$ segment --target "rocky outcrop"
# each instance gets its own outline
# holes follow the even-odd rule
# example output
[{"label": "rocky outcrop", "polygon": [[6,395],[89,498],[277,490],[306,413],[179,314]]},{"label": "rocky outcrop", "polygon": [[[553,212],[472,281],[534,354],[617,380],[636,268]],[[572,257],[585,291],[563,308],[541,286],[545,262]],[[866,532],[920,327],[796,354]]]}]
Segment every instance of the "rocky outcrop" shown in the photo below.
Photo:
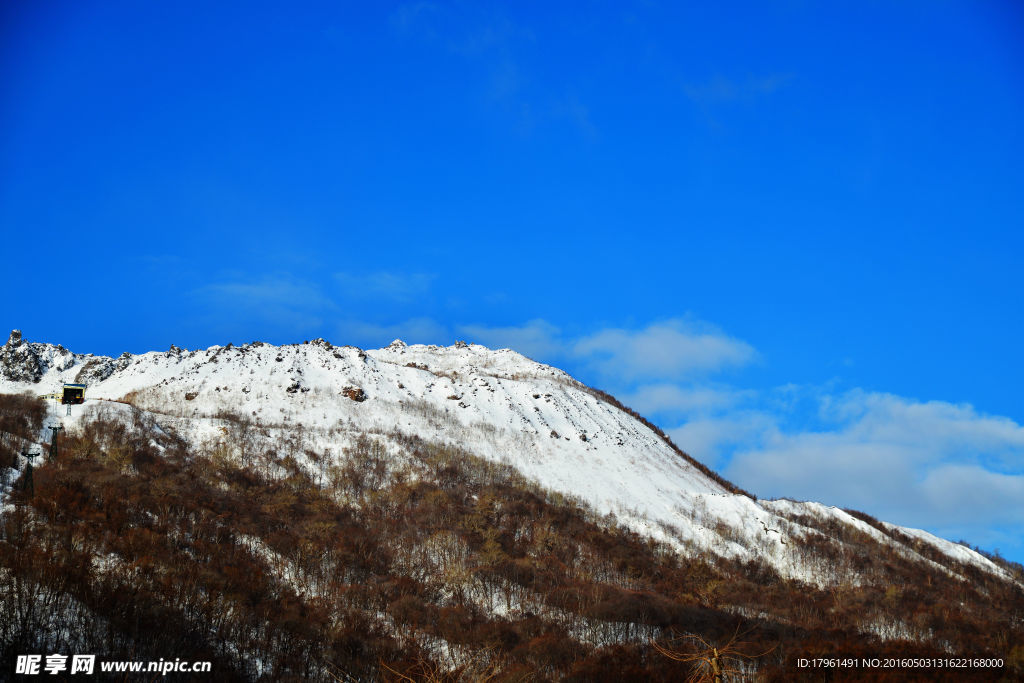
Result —
[{"label": "rocky outcrop", "polygon": [[75,383],[91,384],[99,382],[104,380],[111,376],[118,368],[115,361],[108,357],[101,356],[89,358],[83,362],[82,366],[75,378]]},{"label": "rocky outcrop", "polygon": [[20,330],[12,330],[7,342],[0,350],[0,373],[5,378],[13,381],[37,383],[46,371],[47,367],[36,347],[41,345],[24,343]]},{"label": "rocky outcrop", "polygon": [[89,384],[101,381],[111,376],[114,372],[126,368],[134,358],[127,352],[116,360],[105,356],[74,354],[61,345],[29,342],[25,341],[20,330],[12,330],[7,342],[0,350],[0,377],[17,382],[38,383],[49,370],[64,371],[76,366],[80,367],[74,379],[75,382]]},{"label": "rocky outcrop", "polygon": [[365,401],[367,397],[364,391],[361,387],[353,386],[346,386],[342,392],[343,395],[356,402],[360,402]]}]

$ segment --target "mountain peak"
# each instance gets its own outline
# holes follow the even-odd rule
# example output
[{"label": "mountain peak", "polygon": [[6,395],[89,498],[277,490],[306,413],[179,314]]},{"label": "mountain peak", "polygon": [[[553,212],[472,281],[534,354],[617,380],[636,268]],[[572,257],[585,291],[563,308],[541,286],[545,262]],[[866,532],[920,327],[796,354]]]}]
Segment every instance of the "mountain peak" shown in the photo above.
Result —
[{"label": "mountain peak", "polygon": [[[174,346],[168,351],[110,357],[77,355],[52,344],[28,343],[13,335],[0,352],[0,392],[53,391],[63,382],[88,383],[85,411],[95,399],[128,403],[155,416],[161,425],[199,443],[222,438],[223,416],[237,414],[263,425],[299,425],[336,451],[366,428],[385,438],[410,436],[462,448],[484,459],[512,465],[527,478],[589,503],[601,514],[613,514],[626,526],[687,553],[700,552],[743,561],[759,560],[786,578],[820,583],[817,557],[798,551],[798,541],[818,542],[832,525],[858,527],[840,511],[815,504],[760,501],[744,493],[675,447],[657,428],[607,394],[584,385],[561,370],[532,360],[515,351],[459,342],[450,346],[408,345],[398,339],[384,348],[364,351],[352,346],[333,346],[322,340],[281,346],[259,343],[210,347],[204,351],[187,352]],[[947,570],[961,576],[965,565],[1002,576],[1004,572],[972,550],[955,555],[945,546],[940,552],[953,561]],[[920,555],[906,531],[860,529],[911,556]],[[788,529],[787,542],[769,534],[768,530]]]}]

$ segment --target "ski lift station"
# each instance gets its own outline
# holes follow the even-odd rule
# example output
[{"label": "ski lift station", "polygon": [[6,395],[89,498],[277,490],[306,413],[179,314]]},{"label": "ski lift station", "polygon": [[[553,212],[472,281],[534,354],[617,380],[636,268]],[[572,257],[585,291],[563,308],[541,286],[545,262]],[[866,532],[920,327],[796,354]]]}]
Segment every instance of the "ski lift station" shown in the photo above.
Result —
[{"label": "ski lift station", "polygon": [[71,384],[65,383],[63,386],[63,392],[61,398],[61,404],[82,404],[85,400],[84,394],[86,388],[86,384]]}]

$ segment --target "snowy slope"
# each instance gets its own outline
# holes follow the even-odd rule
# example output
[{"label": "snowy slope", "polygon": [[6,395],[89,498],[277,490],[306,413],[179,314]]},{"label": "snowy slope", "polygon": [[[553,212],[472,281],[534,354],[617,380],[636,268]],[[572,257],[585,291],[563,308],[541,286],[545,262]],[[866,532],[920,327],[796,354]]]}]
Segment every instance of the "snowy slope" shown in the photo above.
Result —
[{"label": "snowy slope", "polygon": [[[0,351],[0,392],[51,393],[64,382],[88,382],[86,406],[74,406],[69,428],[90,404],[122,400],[156,414],[158,422],[195,441],[222,438],[217,415],[238,412],[267,425],[300,426],[320,436],[319,446],[336,452],[362,432],[415,434],[427,440],[453,443],[481,457],[508,463],[545,487],[577,497],[603,514],[613,513],[621,523],[675,546],[682,552],[708,552],[732,560],[766,562],[783,576],[823,584],[827,561],[800,552],[802,538],[821,535],[828,523],[844,525],[917,561],[934,564],[894,538],[840,510],[814,503],[756,501],[733,493],[703,473],[644,423],[600,398],[560,370],[533,361],[513,351],[459,343],[450,347],[407,345],[399,341],[377,351],[334,346],[323,340],[281,347],[260,343],[192,351],[178,349],[112,358],[74,354],[59,346],[24,342],[14,335]],[[954,574],[958,565],[969,564],[1002,577],[1006,572],[976,552],[917,530],[899,530],[930,545],[951,560],[942,570]]]}]

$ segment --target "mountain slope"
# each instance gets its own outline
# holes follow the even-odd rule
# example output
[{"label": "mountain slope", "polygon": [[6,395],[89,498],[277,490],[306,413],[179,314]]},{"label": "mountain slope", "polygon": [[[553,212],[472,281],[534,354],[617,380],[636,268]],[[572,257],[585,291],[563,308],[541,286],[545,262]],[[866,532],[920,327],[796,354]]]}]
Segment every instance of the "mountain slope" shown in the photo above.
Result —
[{"label": "mountain slope", "polygon": [[[653,427],[606,395],[514,352],[463,344],[447,347],[392,345],[376,351],[334,346],[322,340],[278,347],[263,343],[107,357],[74,354],[60,346],[26,342],[16,333],[0,351],[0,393],[49,394],[68,381],[89,383],[86,405],[71,408],[8,397],[0,406],[0,459],[48,437],[43,417],[66,425],[62,459],[38,469],[36,497],[8,489],[4,496],[32,505],[6,511],[0,531],[0,577],[17,576],[84,629],[80,647],[109,641],[93,624],[110,621],[121,645],[163,656],[143,622],[166,611],[176,632],[244,680],[287,674],[328,676],[333,662],[351,672],[369,660],[391,661],[407,672],[430,665],[471,678],[482,673],[478,663],[560,679],[609,658],[640,667],[655,679],[678,680],[645,643],[686,632],[726,638],[735,618],[757,626],[762,649],[778,648],[765,670],[785,671],[793,656],[833,654],[837,642],[849,650],[927,655],[965,653],[1003,655],[1024,632],[1022,574],[955,543],[817,503],[754,500],[682,453]],[[13,614],[14,631],[0,630],[6,648],[26,637],[42,648],[57,648],[31,614]],[[126,592],[151,596],[134,607],[111,603],[109,595]],[[312,654],[325,643],[345,643],[349,654]],[[242,655],[256,652],[274,665],[254,665]],[[830,646],[808,636],[838,630]],[[269,610],[276,603],[293,605],[296,613]],[[240,565],[256,581],[238,584]],[[18,474],[0,464],[5,480]]]},{"label": "mountain slope", "polygon": [[113,358],[74,354],[58,345],[26,343],[16,330],[0,352],[0,391],[44,393],[57,390],[62,382],[86,382],[89,400],[126,401],[160,416],[160,421],[195,443],[215,442],[223,437],[217,416],[240,413],[266,425],[300,425],[309,431],[313,448],[338,450],[370,425],[377,431],[413,434],[431,441],[450,443],[486,459],[509,464],[543,486],[577,498],[635,530],[686,552],[709,552],[732,560],[765,562],[783,577],[824,584],[851,579],[840,572],[822,570],[821,558],[805,556],[806,540],[819,538],[823,528],[839,525],[867,535],[915,561],[935,564],[919,551],[922,543],[938,552],[943,570],[959,576],[969,566],[1009,580],[1007,571],[975,551],[916,530],[876,528],[837,509],[812,503],[755,501],[724,481],[712,477],[647,424],[555,368],[537,363],[515,352],[459,343],[451,347],[409,346],[397,340],[383,349],[366,351],[353,347],[336,347],[323,340],[279,347],[261,343],[188,351],[179,349]]}]

